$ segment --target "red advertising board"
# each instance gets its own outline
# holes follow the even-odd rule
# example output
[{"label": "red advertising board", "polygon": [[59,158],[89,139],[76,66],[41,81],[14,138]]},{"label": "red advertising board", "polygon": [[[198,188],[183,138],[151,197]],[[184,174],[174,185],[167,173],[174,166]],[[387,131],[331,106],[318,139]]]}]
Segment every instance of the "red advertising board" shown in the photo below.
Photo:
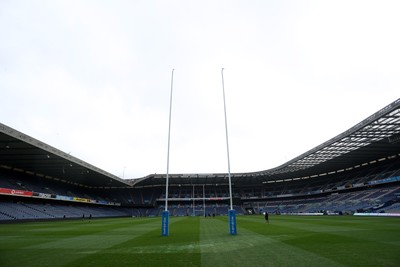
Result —
[{"label": "red advertising board", "polygon": [[33,192],[21,190],[12,189],[4,188],[0,188],[0,194],[9,195],[13,195],[24,196],[31,197],[33,194]]}]

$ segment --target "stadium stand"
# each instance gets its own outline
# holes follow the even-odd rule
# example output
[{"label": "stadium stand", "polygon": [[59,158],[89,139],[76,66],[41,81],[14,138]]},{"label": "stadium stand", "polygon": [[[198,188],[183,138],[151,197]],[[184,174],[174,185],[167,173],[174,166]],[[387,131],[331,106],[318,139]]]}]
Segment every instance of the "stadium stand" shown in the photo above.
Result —
[{"label": "stadium stand", "polygon": [[[237,214],[259,214],[266,211],[276,214],[310,214],[399,213],[400,201],[400,98],[348,130],[276,168],[252,173],[232,173],[232,200]],[[165,174],[152,174],[142,178],[124,180],[7,126],[0,123],[0,221],[49,220],[113,217],[125,217],[159,216],[165,208]],[[210,214],[226,216],[229,208],[229,190],[226,173],[218,174],[171,174],[169,180],[169,210],[173,216],[202,216]]]}]

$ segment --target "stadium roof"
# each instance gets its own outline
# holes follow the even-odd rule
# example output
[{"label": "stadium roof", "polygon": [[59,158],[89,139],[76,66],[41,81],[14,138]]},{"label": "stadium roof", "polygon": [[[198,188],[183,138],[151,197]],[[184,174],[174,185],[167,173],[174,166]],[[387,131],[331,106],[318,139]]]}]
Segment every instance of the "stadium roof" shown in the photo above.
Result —
[{"label": "stadium roof", "polygon": [[13,170],[37,176],[82,186],[93,187],[114,187],[129,186],[128,182],[118,177],[57,149],[38,140],[0,123],[0,168]]},{"label": "stadium roof", "polygon": [[[338,172],[361,165],[369,164],[377,161],[400,155],[400,98],[348,130],[276,168],[262,171],[247,173],[232,173],[232,183],[237,184],[259,184],[277,181],[286,181],[311,178]],[[165,184],[165,174],[153,174],[142,178],[131,180],[124,180],[120,178],[31,137],[0,123],[0,168],[12,170],[87,187],[124,187],[131,186],[144,187]],[[171,184],[221,184],[228,183],[228,173],[218,174],[171,174],[169,178]]]},{"label": "stadium roof", "polygon": [[[289,161],[278,167],[271,169],[257,172],[247,173],[234,173],[231,177],[234,184],[258,184],[277,181],[286,181],[302,179],[307,179],[311,177],[325,176],[327,173],[332,174],[363,165],[367,165],[371,163],[393,157],[400,156],[400,98],[346,131],[316,147]],[[227,174],[173,174],[169,176],[171,184],[219,184],[227,182]],[[138,180],[132,180],[133,184],[144,186],[164,183],[165,174],[161,175],[154,174]]]}]

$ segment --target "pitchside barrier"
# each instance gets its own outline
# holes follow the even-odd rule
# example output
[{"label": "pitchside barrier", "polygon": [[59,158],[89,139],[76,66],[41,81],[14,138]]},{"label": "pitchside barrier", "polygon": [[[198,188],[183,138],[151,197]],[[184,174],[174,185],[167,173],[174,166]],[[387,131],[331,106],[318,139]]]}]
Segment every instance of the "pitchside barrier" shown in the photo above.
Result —
[{"label": "pitchside barrier", "polygon": [[354,213],[354,216],[374,216],[391,217],[400,217],[400,213]]}]

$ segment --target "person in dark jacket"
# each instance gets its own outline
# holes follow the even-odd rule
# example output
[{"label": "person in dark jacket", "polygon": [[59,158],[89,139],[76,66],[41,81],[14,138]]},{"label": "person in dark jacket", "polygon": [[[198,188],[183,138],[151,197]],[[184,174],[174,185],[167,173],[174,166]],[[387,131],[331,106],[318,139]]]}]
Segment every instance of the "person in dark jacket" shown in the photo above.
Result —
[{"label": "person in dark jacket", "polygon": [[269,212],[265,211],[265,217],[266,223],[270,224],[269,223],[269,220],[268,213]]}]

